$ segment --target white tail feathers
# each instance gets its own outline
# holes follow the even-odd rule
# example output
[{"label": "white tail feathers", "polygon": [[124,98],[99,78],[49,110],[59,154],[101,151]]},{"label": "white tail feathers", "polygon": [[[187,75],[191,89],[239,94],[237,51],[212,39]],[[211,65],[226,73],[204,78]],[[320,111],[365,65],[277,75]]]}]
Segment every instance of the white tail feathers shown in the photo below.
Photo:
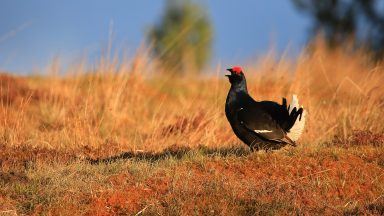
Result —
[{"label": "white tail feathers", "polygon": [[[287,133],[287,135],[290,139],[294,141],[298,140],[304,130],[306,113],[304,109],[301,118],[300,120],[300,116],[297,118],[292,128],[291,128],[289,133]],[[292,97],[291,103],[290,103],[288,112],[291,113],[294,108],[299,109],[300,107],[298,100],[297,95],[293,94]]]}]

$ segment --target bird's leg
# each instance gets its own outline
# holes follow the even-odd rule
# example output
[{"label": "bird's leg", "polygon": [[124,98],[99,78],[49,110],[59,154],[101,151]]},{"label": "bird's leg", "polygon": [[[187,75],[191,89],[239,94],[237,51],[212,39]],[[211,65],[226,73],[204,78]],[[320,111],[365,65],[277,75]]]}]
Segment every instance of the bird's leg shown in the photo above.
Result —
[{"label": "bird's leg", "polygon": [[258,151],[259,151],[259,148],[254,146],[251,147],[250,145],[250,148],[251,152]]},{"label": "bird's leg", "polygon": [[273,152],[273,147],[272,147],[268,145],[266,145],[264,149],[266,153],[270,153]]},{"label": "bird's leg", "polygon": [[254,152],[254,150],[259,151],[259,147],[256,145],[253,144],[258,140],[256,139],[254,139],[249,146],[252,152]]}]

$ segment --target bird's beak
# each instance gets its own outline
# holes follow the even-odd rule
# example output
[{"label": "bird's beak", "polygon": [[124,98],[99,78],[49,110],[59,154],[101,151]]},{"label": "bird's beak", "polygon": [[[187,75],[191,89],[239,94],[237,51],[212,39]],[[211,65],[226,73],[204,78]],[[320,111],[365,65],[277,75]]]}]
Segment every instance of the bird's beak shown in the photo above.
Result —
[{"label": "bird's beak", "polygon": [[230,74],[226,74],[225,76],[230,77],[232,74],[232,69],[231,68],[227,68],[229,69],[225,69],[230,72]]}]

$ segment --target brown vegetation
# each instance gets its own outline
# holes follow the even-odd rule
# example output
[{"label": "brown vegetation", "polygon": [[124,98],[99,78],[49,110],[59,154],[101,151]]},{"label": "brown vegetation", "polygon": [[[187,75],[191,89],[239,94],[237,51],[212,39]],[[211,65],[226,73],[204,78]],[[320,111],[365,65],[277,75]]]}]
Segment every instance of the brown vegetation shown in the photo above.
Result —
[{"label": "brown vegetation", "polygon": [[155,63],[147,63],[146,57],[138,55],[132,65],[108,64],[103,60],[93,73],[87,73],[80,67],[72,69],[64,76],[52,75],[22,78],[6,75],[1,75],[0,143],[0,214],[95,215],[119,215],[146,214],[177,215],[204,214],[208,215],[323,214],[337,215],[370,214],[377,215],[384,214],[384,143],[384,71],[382,63],[373,64],[366,60],[364,53],[347,54],[340,50],[328,51],[320,42],[311,54],[304,54],[293,63],[283,58],[277,62],[270,55],[253,65],[245,67],[250,92],[256,99],[281,101],[281,97],[289,97],[295,92],[308,112],[307,126],[297,148],[288,147],[274,152],[250,152],[233,134],[224,116],[224,103],[229,84],[221,75],[203,78],[190,77],[174,78],[154,74]]}]

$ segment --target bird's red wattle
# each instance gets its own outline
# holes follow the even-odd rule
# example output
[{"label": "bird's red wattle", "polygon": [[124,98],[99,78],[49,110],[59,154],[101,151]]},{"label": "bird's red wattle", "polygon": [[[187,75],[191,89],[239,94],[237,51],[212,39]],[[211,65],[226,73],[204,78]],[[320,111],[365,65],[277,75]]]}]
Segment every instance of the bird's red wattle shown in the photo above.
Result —
[{"label": "bird's red wattle", "polygon": [[233,72],[237,74],[240,74],[242,72],[242,68],[239,66],[234,66],[232,69]]}]

